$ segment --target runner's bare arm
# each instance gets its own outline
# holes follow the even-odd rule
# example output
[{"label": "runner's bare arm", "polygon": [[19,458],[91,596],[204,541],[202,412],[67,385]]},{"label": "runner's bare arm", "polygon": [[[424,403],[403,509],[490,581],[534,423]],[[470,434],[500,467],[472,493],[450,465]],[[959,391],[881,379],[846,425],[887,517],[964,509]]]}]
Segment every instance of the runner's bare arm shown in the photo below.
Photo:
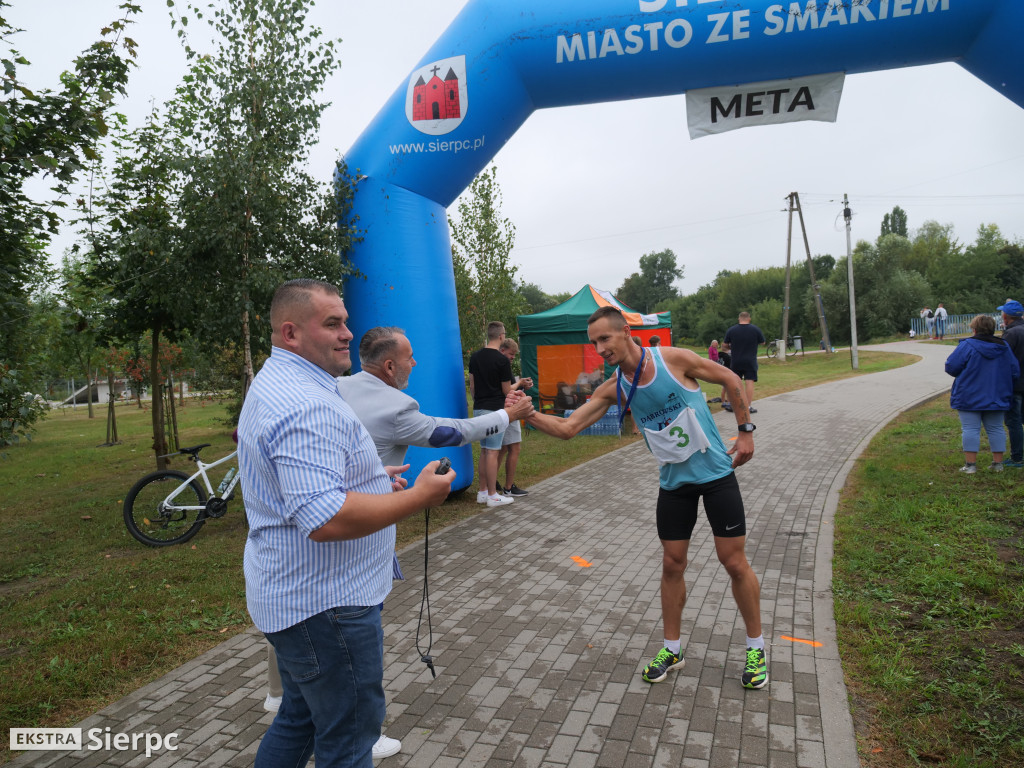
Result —
[{"label": "runner's bare arm", "polygon": [[566,418],[543,414],[536,411],[526,420],[530,425],[546,433],[562,439],[568,440],[599,420],[616,401],[615,379],[611,378],[602,383],[594,392],[588,401]]}]

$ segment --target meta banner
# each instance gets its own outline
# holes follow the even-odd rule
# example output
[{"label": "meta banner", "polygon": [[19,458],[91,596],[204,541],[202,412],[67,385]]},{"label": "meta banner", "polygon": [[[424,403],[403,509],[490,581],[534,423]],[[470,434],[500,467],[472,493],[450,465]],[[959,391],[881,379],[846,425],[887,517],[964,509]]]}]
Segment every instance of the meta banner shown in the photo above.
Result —
[{"label": "meta banner", "polygon": [[747,127],[807,121],[836,122],[845,77],[843,73],[829,74],[754,83],[738,86],[692,90],[686,93],[687,122],[691,139]]}]

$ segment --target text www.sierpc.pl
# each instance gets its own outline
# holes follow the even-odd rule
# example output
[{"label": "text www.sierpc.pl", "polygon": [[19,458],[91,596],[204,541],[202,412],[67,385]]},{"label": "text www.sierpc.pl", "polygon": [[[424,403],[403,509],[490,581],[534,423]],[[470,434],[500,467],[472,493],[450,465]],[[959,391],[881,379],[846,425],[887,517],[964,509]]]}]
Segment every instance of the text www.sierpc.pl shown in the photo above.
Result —
[{"label": "text www.sierpc.pl", "polygon": [[473,139],[432,141],[428,142],[419,142],[389,145],[390,153],[395,154],[407,154],[436,153],[440,152],[456,154],[463,151],[476,151],[482,149],[485,145],[485,136]]}]

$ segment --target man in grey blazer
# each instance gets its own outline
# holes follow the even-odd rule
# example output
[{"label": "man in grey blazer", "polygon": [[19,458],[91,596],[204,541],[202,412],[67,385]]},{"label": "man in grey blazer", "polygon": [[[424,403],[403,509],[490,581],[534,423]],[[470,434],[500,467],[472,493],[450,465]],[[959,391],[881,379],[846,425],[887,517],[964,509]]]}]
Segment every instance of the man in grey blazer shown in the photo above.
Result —
[{"label": "man in grey blazer", "polygon": [[438,448],[466,445],[502,431],[512,422],[529,417],[533,410],[529,397],[521,408],[522,399],[514,405],[483,416],[461,419],[428,416],[420,411],[418,401],[401,391],[407,387],[412,368],[416,366],[411,343],[399,327],[375,327],[365,333],[358,346],[362,372],[338,379],[339,391],[373,439],[384,466],[401,466],[409,445]]},{"label": "man in grey blazer", "polygon": [[[534,411],[530,398],[522,398],[513,405],[486,415],[465,419],[434,417],[421,413],[417,401],[402,391],[407,387],[411,370],[416,365],[411,344],[401,328],[376,326],[365,333],[359,345],[361,372],[351,376],[337,377],[339,392],[373,439],[380,459],[385,466],[402,466],[409,445],[438,448],[466,445],[502,431],[513,421],[528,418]],[[268,694],[263,707],[269,711],[277,711],[282,693],[281,683],[273,648],[268,644]],[[402,743],[383,734],[373,748],[373,757],[377,759],[397,754]]]}]

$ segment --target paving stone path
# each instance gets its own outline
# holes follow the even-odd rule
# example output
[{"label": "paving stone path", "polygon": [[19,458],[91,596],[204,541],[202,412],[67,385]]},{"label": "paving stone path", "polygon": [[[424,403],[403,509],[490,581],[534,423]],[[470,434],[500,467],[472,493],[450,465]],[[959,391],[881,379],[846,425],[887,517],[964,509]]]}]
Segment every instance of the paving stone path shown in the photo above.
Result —
[{"label": "paving stone path", "polygon": [[[432,679],[415,648],[422,587],[423,544],[413,545],[399,554],[408,580],[398,585],[384,607],[389,736],[402,739],[402,751],[379,765],[458,768],[630,766],[855,768],[859,763],[836,641],[831,592],[832,522],[840,490],[852,465],[874,433],[900,412],[950,387],[942,366],[950,348],[905,341],[883,348],[922,355],[921,363],[756,401],[755,458],[737,472],[747,511],[747,553],[762,583],[762,609],[771,680],[766,690],[747,691],[740,686],[745,633],[705,520],[698,521],[687,571],[688,601],[683,615],[684,667],[657,686],[642,682],[639,671],[660,647],[660,548],[653,523],[658,468],[642,444],[632,444],[531,487],[530,495],[430,536],[429,581],[436,679]],[[262,710],[266,661],[262,636],[252,628],[81,722],[80,727],[127,733],[178,733],[177,749],[146,756],[139,751],[25,752],[11,766],[77,766],[249,766],[271,716]],[[726,438],[735,434],[733,415],[722,412],[715,417]]]}]

